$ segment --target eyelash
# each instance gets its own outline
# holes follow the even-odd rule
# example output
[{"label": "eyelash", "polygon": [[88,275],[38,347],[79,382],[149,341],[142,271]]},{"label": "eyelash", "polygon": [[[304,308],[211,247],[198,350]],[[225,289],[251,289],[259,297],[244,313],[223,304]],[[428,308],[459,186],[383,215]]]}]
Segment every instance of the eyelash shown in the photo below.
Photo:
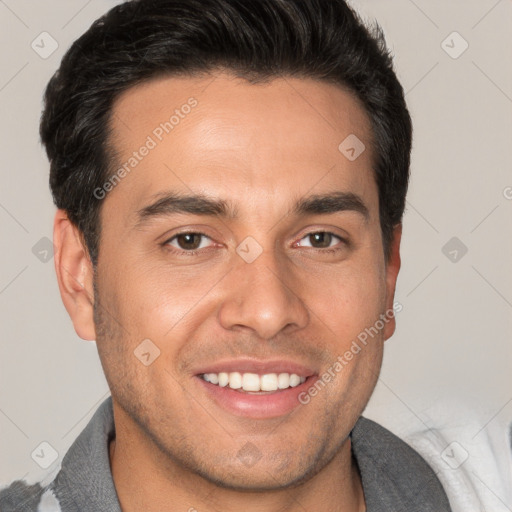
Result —
[{"label": "eyelash", "polygon": [[[201,232],[193,231],[187,231],[176,234],[161,244],[170,251],[178,255],[194,256],[206,249],[184,250],[180,250],[173,247],[172,249],[168,249],[171,241],[182,235],[198,235],[212,240],[209,236]],[[329,234],[336,238],[344,245],[350,245],[347,240],[332,232],[326,231],[313,231],[304,235],[299,241],[299,242],[305,238],[312,235],[321,233],[325,234]],[[342,249],[339,247],[316,248],[312,247],[311,249],[325,253],[334,253]]]}]

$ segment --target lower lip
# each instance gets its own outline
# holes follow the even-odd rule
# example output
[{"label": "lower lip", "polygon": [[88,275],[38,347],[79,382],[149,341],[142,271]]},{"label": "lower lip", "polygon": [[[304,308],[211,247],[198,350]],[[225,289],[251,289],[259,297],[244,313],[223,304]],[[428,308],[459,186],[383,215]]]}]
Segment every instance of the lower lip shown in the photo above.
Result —
[{"label": "lower lip", "polygon": [[317,378],[313,376],[307,378],[305,382],[295,387],[291,387],[286,389],[265,394],[253,394],[241,392],[232,389],[228,387],[222,387],[210,383],[198,376],[194,378],[199,381],[199,384],[213,400],[219,406],[228,412],[235,415],[251,418],[260,419],[267,419],[282,416],[289,413],[297,407],[302,405],[299,400],[299,395],[307,390]]}]

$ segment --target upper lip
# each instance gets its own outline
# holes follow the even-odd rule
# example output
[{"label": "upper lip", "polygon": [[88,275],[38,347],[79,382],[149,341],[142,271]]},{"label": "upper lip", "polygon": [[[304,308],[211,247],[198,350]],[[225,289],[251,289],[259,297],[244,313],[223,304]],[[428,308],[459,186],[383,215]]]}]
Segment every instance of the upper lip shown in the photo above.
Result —
[{"label": "upper lip", "polygon": [[315,370],[303,364],[284,359],[278,360],[261,360],[249,358],[237,358],[239,359],[222,360],[199,367],[194,372],[195,376],[207,373],[233,372],[262,374],[278,373],[286,373],[295,374],[306,377],[318,374]]}]

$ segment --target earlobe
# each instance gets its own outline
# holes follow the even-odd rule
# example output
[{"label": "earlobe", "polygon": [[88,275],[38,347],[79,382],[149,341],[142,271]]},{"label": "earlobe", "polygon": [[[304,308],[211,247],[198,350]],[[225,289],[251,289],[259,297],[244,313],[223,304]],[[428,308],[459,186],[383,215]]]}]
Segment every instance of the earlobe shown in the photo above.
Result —
[{"label": "earlobe", "polygon": [[93,280],[94,270],[87,251],[82,241],[78,228],[71,223],[65,211],[59,209],[55,215],[54,226],[54,240],[55,250],[54,261],[60,293],[65,307],[73,323],[76,332],[83,340],[95,340],[96,336],[94,325],[94,299]]},{"label": "earlobe", "polygon": [[384,330],[384,340],[386,340],[392,336],[395,330],[396,325],[394,307],[393,309],[396,284],[397,279],[401,264],[400,251],[400,246],[402,231],[402,224],[399,224],[394,227],[393,234],[393,238],[391,242],[389,259],[386,264],[386,314],[393,311],[393,315],[386,324]]}]

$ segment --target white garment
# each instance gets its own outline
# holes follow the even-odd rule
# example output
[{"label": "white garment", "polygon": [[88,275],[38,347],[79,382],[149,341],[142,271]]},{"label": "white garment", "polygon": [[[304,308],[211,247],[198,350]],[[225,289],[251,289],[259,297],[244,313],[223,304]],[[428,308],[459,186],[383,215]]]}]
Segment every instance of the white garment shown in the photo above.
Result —
[{"label": "white garment", "polygon": [[512,512],[512,419],[509,414],[508,418],[502,414],[494,418],[482,418],[475,413],[462,408],[456,411],[444,404],[442,410],[429,411],[430,420],[425,421],[425,429],[410,429],[411,418],[395,418],[393,426],[385,425],[420,453],[435,471],[448,496],[453,512]]}]

